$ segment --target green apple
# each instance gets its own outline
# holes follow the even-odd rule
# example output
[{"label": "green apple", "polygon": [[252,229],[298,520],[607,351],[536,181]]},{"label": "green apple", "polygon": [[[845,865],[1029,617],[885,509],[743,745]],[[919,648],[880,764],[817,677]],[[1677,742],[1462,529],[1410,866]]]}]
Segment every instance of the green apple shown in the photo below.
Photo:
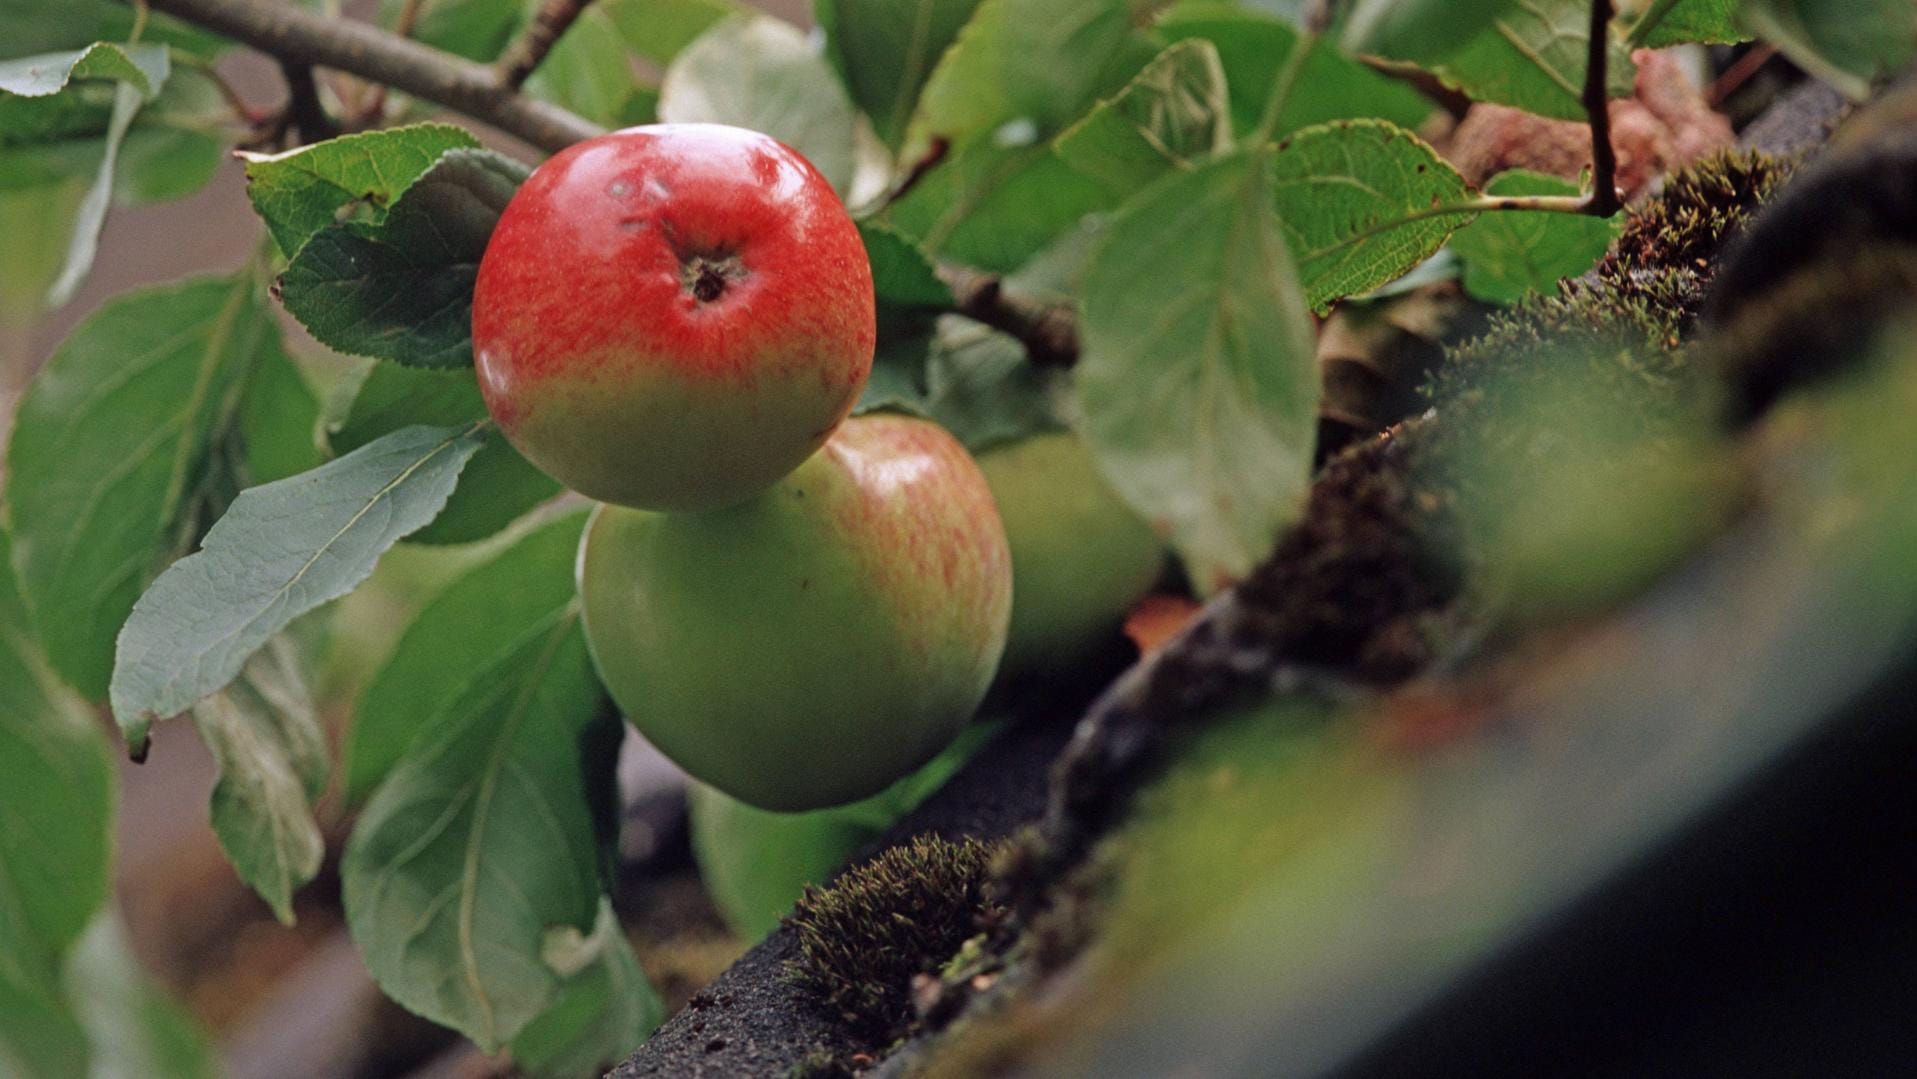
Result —
[{"label": "green apple", "polygon": [[1004,649],[1012,592],[1010,552],[992,496],[978,467],[955,439],[935,423],[902,416],[874,415],[850,419],[813,458],[769,490],[737,506],[699,513],[663,514],[602,505],[589,522],[577,566],[586,635],[603,680],[633,726],[696,779],[760,808],[792,812],[840,804],[875,794],[923,764],[953,741],[982,699]]},{"label": "green apple", "polygon": [[756,940],[777,926],[808,884],[821,884],[860,848],[878,838],[893,822],[943,785],[988,738],[996,725],[976,722],[931,762],[876,795],[845,805],[798,813],[773,812],[756,808],[695,781],[689,789],[690,833],[702,880],[729,925],[744,938]]},{"label": "green apple", "polygon": [[1162,571],[1166,548],[1146,522],[1123,503],[1099,474],[1087,449],[1075,434],[1051,431],[986,449],[977,459],[998,504],[1012,551],[1014,602],[1004,667],[1008,675],[1069,663],[1118,626],[1135,602],[1146,593]]}]

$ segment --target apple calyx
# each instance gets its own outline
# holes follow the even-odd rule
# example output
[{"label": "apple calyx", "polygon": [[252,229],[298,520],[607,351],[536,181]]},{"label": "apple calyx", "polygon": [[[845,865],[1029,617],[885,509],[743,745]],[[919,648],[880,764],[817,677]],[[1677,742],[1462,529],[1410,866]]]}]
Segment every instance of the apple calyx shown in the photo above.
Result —
[{"label": "apple calyx", "polygon": [[745,278],[747,271],[737,256],[717,256],[695,255],[682,261],[682,279],[685,289],[699,302],[708,304],[717,301],[725,292],[729,282]]}]

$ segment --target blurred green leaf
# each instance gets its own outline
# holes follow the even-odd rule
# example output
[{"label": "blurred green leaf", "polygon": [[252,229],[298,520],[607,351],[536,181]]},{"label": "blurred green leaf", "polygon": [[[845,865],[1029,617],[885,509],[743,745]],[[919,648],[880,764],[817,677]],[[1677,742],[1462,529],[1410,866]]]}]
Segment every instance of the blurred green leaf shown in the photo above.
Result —
[{"label": "blurred green leaf", "polygon": [[664,1004],[645,975],[606,898],[602,897],[595,929],[588,939],[597,950],[589,965],[562,984],[557,1000],[510,1043],[515,1067],[529,1076],[562,1079],[602,1073],[635,1049],[664,1017]]},{"label": "blurred green leaf", "polygon": [[236,682],[193,707],[195,723],[220,772],[212,794],[210,816],[220,847],[241,878],[266,901],[282,924],[293,925],[292,894],[317,875],[324,853],[324,841],[311,808],[324,789],[330,762],[326,737],[304,685],[291,646],[282,640],[273,642],[249,660]]},{"label": "blurred green leaf", "polygon": [[211,449],[229,433],[247,372],[278,350],[278,333],[254,279],[244,276],[203,278],[131,292],[110,300],[73,331],[31,383],[18,408],[8,452],[10,475],[3,491],[17,570],[49,659],[65,680],[90,699],[106,695],[116,635],[148,578],[193,539],[181,533],[198,509],[194,502]]},{"label": "blurred green leaf", "polygon": [[1232,132],[1227,86],[1216,48],[1208,41],[1199,39],[1172,44],[1150,63],[1115,96],[1103,102],[1057,138],[1053,149],[1067,165],[1103,186],[1114,205],[1170,170],[1194,164],[1231,148]]},{"label": "blurred green leaf", "polygon": [[843,197],[853,176],[855,115],[850,98],[816,47],[797,29],[770,17],[741,15],[713,26],[674,58],[661,85],[657,114],[668,123],[704,122],[729,124],[769,134],[802,153]]},{"label": "blurred green leaf", "polygon": [[1422,62],[1438,59],[1480,35],[1492,30],[1493,20],[1518,5],[1519,0],[1355,0],[1340,27],[1340,42],[1348,53],[1385,55]]},{"label": "blurred green leaf", "polygon": [[[136,18],[133,6],[118,0],[0,0],[0,25],[7,29],[0,37],[0,57],[10,58],[58,50],[81,48],[93,42],[115,42],[129,39]],[[150,45],[165,45],[203,57],[211,57],[231,44],[224,39],[154,11],[147,16],[141,42]]]},{"label": "blurred green leaf", "polygon": [[306,471],[321,463],[317,426],[319,402],[292,359],[275,342],[262,353],[239,407],[238,426],[245,445],[248,484],[268,483]]},{"label": "blurred green leaf", "polygon": [[713,25],[744,9],[730,0],[599,0],[627,42],[642,55],[662,67],[672,62],[679,53]]},{"label": "blurred green leaf", "polygon": [[[111,203],[118,149],[137,111],[165,82],[171,68],[168,53],[162,45],[127,48],[98,41],[79,51],[46,54],[0,63],[0,94],[29,99],[49,97],[69,87],[69,80],[110,80],[114,87],[94,182],[78,205],[63,270],[48,290],[48,304],[58,306],[70,298],[90,269],[97,250],[98,237]],[[51,129],[44,118],[49,109],[64,116],[71,105],[55,101],[44,105],[9,103],[0,112],[0,135],[17,142],[24,132],[30,142],[51,130],[70,130],[64,118]]]},{"label": "blurred green leaf", "polygon": [[1628,42],[1635,47],[1660,47],[1688,43],[1731,44],[1747,40],[1749,36],[1738,25],[1739,0],[1628,0],[1620,7],[1620,25],[1628,30]]},{"label": "blurred green leaf", "polygon": [[572,513],[538,527],[448,585],[417,616],[359,698],[343,754],[344,790],[350,803],[364,802],[411,746],[433,731],[427,719],[453,720],[443,707],[511,650],[522,636],[561,617],[577,596],[572,571],[584,514]]},{"label": "blurred green leaf", "polygon": [[95,42],[80,50],[36,55],[0,62],[0,91],[30,97],[49,95],[59,92],[75,79],[108,79],[128,83],[145,97],[151,97],[166,79],[170,68],[169,56],[163,45],[123,46],[108,42]]},{"label": "blurred green leaf", "polygon": [[1006,334],[958,315],[941,316],[927,361],[925,412],[975,453],[990,446],[1061,426],[1053,399],[1058,378],[1029,362],[1024,346]]},{"label": "blurred green leaf", "polygon": [[59,999],[59,963],[107,896],[115,783],[105,742],[91,715],[55,680],[34,643],[26,609],[11,572],[8,536],[0,531],[0,776],[0,887],[0,1011],[0,1071],[24,1075],[82,1074],[85,1051],[78,1027]]},{"label": "blurred green leaf", "polygon": [[17,190],[0,189],[0,235],[7,236],[7,257],[0,261],[0,323],[24,321],[40,311],[45,290],[57,275],[62,264],[68,231],[67,223],[84,190],[78,182],[52,182]]},{"label": "blurred green leaf", "polygon": [[[184,77],[168,79],[154,99],[136,113],[117,150],[112,194],[117,205],[133,205],[181,197],[204,187],[226,154],[226,130],[230,116],[215,90],[195,70],[183,67]],[[95,82],[52,97],[30,99],[0,95],[0,192],[97,178],[106,152],[112,92]]]},{"label": "blurred green leaf", "polygon": [[295,255],[310,237],[335,222],[343,209],[358,202],[382,213],[450,149],[479,147],[476,137],[451,124],[426,123],[347,135],[273,155],[244,153],[250,200],[284,254]]},{"label": "blurred green leaf", "polygon": [[[1472,296],[1495,303],[1513,303],[1531,294],[1555,292],[1558,281],[1587,272],[1604,254],[1621,229],[1621,220],[1551,212],[1486,212],[1451,236],[1450,247],[1465,263],[1464,286]],[[1577,186],[1560,178],[1523,170],[1511,170],[1491,179],[1483,191],[1492,196],[1577,195]]]},{"label": "blurred green leaf", "polygon": [[[1182,3],[1168,11],[1155,26],[1156,32],[1168,41],[1206,39],[1215,45],[1228,82],[1233,128],[1241,137],[1256,128],[1280,70],[1298,39],[1296,30],[1286,22],[1223,2]],[[1433,112],[1432,104],[1413,88],[1382,75],[1338,51],[1333,42],[1321,39],[1307,56],[1281,112],[1274,133],[1278,136],[1307,126],[1342,119],[1382,118],[1406,127],[1416,127]]]},{"label": "blurred green leaf", "polygon": [[279,295],[285,306],[318,340],[339,351],[421,367],[465,367],[471,365],[471,301],[478,266],[498,217],[527,172],[523,166],[489,150],[450,149],[406,189],[379,223],[345,222],[325,227],[306,241],[278,279]]},{"label": "blurred green leaf", "polygon": [[296,617],[348,592],[369,574],[381,554],[401,538],[427,524],[443,507],[464,465],[481,444],[476,425],[460,428],[408,427],[305,474],[244,491],[204,539],[201,551],[171,565],[139,599],[120,634],[110,693],[114,712],[134,756],[143,754],[150,722],[178,714],[230,682],[253,652]]},{"label": "blurred green leaf", "polygon": [[[391,997],[420,1015],[463,1032],[489,1052],[515,1039],[561,998],[571,970],[549,960],[555,936],[589,937],[597,924],[601,902],[600,857],[582,743],[604,704],[603,694],[589,660],[575,603],[544,619],[492,637],[496,646],[455,695],[418,720],[425,732],[381,784],[360,817],[343,859],[342,874],[349,928],[374,977]],[[571,583],[571,558],[524,566],[524,570]],[[591,762],[609,769],[610,760],[599,754]]]},{"label": "blurred green leaf", "polygon": [[977,0],[814,0],[815,18],[826,34],[828,53],[857,103],[883,141],[895,149],[903,141],[920,92],[940,58],[979,5]]},{"label": "blurred green leaf", "polygon": [[1744,25],[1813,75],[1831,83],[1855,100],[1867,97],[1872,83],[1904,68],[1917,48],[1917,6],[1906,0],[1744,0],[1741,17]]},{"label": "blurred green leaf", "polygon": [[[1407,40],[1407,51],[1384,53],[1391,59],[1413,62],[1428,68],[1444,82],[1475,100],[1508,105],[1553,118],[1580,121],[1586,119],[1581,100],[1589,38],[1590,0],[1512,0],[1510,7],[1463,44],[1434,55],[1417,46],[1416,39]],[[1623,42],[1613,41],[1606,71],[1611,97],[1627,97],[1632,93],[1636,69]]]},{"label": "blurred green leaf", "polygon": [[1082,355],[1075,372],[1085,438],[1107,479],[1131,507],[1170,536],[1195,581],[1207,591],[1249,571],[1298,513],[1310,472],[1319,381],[1313,353],[1313,330],[1297,275],[1268,201],[1270,158],[1256,151],[1220,158],[1154,185],[1117,214],[1084,274],[1080,324]]},{"label": "blurred green leaf", "polygon": [[1320,312],[1340,298],[1366,293],[1401,276],[1434,254],[1454,230],[1471,220],[1471,213],[1432,215],[1430,211],[1469,198],[1470,192],[1457,172],[1414,134],[1382,121],[1347,121],[1307,128],[1279,141],[1271,173],[1271,194],[1304,284],[1308,304]]},{"label": "blurred green leaf", "polygon": [[135,953],[116,915],[103,912],[92,924],[70,958],[66,973],[67,995],[86,1032],[91,1054],[89,1079],[135,1079],[213,1079],[221,1073],[209,1036],[180,1005],[166,996],[138,967]]},{"label": "blurred green leaf", "polygon": [[[412,39],[471,60],[488,61],[495,59],[523,24],[531,4],[526,0],[421,0],[415,24],[410,35]],[[388,27],[394,25],[405,0],[381,0],[380,21]]]},{"label": "blurred green leaf", "polygon": [[619,126],[634,82],[633,56],[626,42],[603,5],[589,5],[555,45],[524,84],[527,94],[556,104],[603,126]]},{"label": "blurred green leaf", "polygon": [[[485,420],[488,414],[476,383],[469,372],[411,368],[383,363],[375,364],[360,385],[348,413],[328,440],[335,453],[345,453],[393,431],[415,424],[453,426]],[[521,456],[495,427],[486,427],[483,444],[462,473],[462,480],[438,518],[406,539],[409,543],[436,544],[466,543],[494,535],[543,502],[561,493],[561,486]]]}]

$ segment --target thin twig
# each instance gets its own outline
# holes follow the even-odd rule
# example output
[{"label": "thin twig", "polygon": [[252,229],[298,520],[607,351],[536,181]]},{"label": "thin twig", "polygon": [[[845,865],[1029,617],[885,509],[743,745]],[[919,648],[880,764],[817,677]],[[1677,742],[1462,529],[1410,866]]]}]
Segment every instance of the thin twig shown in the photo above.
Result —
[{"label": "thin twig", "polygon": [[962,267],[940,266],[939,275],[953,293],[957,312],[1009,335],[1023,343],[1032,362],[1041,366],[1070,366],[1078,357],[1078,343],[1074,320],[1069,308],[1036,304],[1005,294],[999,277]]},{"label": "thin twig", "polygon": [[510,42],[497,61],[498,78],[503,86],[517,90],[536,69],[564,33],[582,13],[592,0],[543,0],[532,19],[517,38]]},{"label": "thin twig", "polygon": [[288,88],[287,113],[302,143],[319,142],[338,134],[338,127],[326,113],[320,100],[311,65],[280,58],[279,64]]},{"label": "thin twig", "polygon": [[249,0],[150,0],[151,7],[288,61],[331,68],[383,84],[483,122],[544,150],[554,151],[604,132],[602,128],[566,110],[519,94],[501,85],[493,68],[462,59],[353,20],[329,19],[283,3],[260,3]]},{"label": "thin twig", "polygon": [[1593,188],[1585,212],[1593,216],[1612,217],[1623,207],[1616,185],[1617,159],[1611,139],[1610,102],[1608,88],[1609,30],[1614,11],[1612,0],[1592,0],[1589,33],[1586,75],[1582,99],[1591,130],[1593,154]]},{"label": "thin twig", "polygon": [[212,62],[182,50],[172,52],[171,61],[174,66],[193,72],[211,84],[232,110],[239,121],[249,127],[257,125],[270,118],[268,110],[248,103],[231,83]]},{"label": "thin twig", "polygon": [[1743,86],[1777,55],[1777,49],[1773,44],[1755,44],[1713,82],[1706,93],[1706,102],[1713,108],[1721,106],[1725,100]]}]

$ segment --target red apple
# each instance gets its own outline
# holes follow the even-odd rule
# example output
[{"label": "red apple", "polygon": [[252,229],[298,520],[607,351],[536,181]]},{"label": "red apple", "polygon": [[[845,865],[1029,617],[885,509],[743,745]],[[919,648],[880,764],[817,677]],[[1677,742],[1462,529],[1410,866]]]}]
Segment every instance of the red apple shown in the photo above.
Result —
[{"label": "red apple", "polygon": [[847,415],[869,375],[875,339],[875,308],[869,263],[856,228],[826,180],[799,154],[768,136],[719,124],[663,124],[626,129],[576,144],[541,165],[510,200],[481,260],[473,300],[473,342],[478,380],[489,410],[506,436],[527,458],[566,485],[599,500],[648,509],[697,510],[735,504],[774,484],[819,448]]},{"label": "red apple", "polygon": [[991,492],[975,463],[953,437],[931,422],[902,416],[870,415],[849,420],[818,454],[766,492],[740,505],[702,513],[660,514],[603,505],[586,528],[578,568],[586,635],[603,680],[633,726],[694,777],[742,801],[779,812],[816,809],[871,796],[916,769],[953,741],[982,699],[1004,648],[1012,598],[1010,553]]}]

